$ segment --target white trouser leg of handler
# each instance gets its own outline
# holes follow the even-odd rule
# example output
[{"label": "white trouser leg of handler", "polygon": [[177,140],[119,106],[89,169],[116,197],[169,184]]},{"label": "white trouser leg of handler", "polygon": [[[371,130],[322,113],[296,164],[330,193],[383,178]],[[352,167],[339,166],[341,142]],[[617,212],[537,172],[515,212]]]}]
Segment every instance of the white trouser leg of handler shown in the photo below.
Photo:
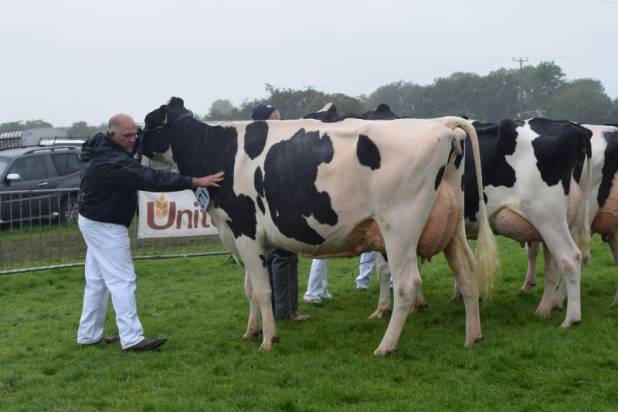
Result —
[{"label": "white trouser leg of handler", "polygon": [[362,253],[360,257],[359,268],[359,275],[356,279],[356,284],[357,288],[362,289],[367,289],[370,287],[371,279],[371,275],[373,270],[375,266],[375,257],[374,252],[371,251]]},{"label": "white trouser leg of handler", "polygon": [[327,269],[328,259],[313,259],[309,276],[307,290],[304,296],[304,300],[308,302],[320,302],[322,298],[330,298],[330,294],[327,290],[328,276]]},{"label": "white trouser leg of handler", "polygon": [[84,297],[83,309],[77,339],[78,343],[92,343],[101,339],[103,332],[108,297],[111,296],[121,343],[123,349],[133,346],[144,339],[142,326],[138,318],[135,298],[136,278],[131,257],[128,229],[123,225],[93,221],[80,215],[78,223],[87,246],[87,256],[85,270],[86,283]]}]

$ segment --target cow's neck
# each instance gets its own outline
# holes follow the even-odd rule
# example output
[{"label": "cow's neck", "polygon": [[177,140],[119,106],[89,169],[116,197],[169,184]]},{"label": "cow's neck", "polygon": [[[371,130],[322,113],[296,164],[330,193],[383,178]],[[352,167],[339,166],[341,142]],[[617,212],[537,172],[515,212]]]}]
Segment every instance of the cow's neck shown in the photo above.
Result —
[{"label": "cow's neck", "polygon": [[186,176],[198,177],[210,175],[222,170],[226,173],[220,190],[209,190],[213,199],[222,192],[231,191],[233,186],[234,168],[234,162],[238,146],[237,133],[235,127],[209,126],[193,118],[178,125],[171,142],[175,160],[178,165],[180,173]]}]

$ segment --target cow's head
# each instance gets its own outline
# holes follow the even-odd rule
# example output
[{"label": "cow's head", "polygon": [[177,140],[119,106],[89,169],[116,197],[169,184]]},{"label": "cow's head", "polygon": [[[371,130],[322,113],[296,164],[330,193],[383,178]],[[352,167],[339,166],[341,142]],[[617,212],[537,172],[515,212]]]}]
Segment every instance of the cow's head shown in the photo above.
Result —
[{"label": "cow's head", "polygon": [[176,165],[172,151],[172,147],[171,143],[175,133],[175,129],[172,126],[185,119],[193,116],[193,113],[184,107],[184,101],[180,98],[176,97],[172,97],[167,105],[163,105],[147,114],[145,118],[145,127],[143,131],[142,144],[142,148],[143,154],[154,160],[161,161],[167,164],[175,167]]}]

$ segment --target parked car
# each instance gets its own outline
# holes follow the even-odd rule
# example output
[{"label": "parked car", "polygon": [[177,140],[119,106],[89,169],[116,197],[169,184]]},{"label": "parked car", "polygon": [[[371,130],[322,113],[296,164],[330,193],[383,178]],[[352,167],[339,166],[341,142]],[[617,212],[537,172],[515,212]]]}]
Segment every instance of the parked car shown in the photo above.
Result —
[{"label": "parked car", "polygon": [[82,167],[79,159],[80,147],[73,145],[56,145],[9,149],[0,151],[0,224],[4,225],[22,221],[26,221],[45,218],[60,222],[73,219],[77,216],[78,200],[78,192]]}]

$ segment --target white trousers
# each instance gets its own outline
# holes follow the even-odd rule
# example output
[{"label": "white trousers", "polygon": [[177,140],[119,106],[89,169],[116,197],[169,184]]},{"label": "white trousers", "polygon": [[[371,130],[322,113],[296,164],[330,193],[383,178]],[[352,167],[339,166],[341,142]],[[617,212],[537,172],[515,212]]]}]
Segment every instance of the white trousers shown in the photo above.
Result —
[{"label": "white trousers", "polygon": [[[330,294],[327,289],[328,281],[328,272],[327,274],[328,263],[327,259],[313,259],[309,276],[307,290],[303,297],[309,300],[325,298],[330,298]],[[371,279],[371,275],[375,265],[375,257],[374,252],[366,252],[360,255],[359,270],[359,275],[356,279],[356,284],[357,288],[369,288]]]},{"label": "white trousers", "polygon": [[327,289],[328,279],[328,275],[327,271],[328,261],[327,259],[313,259],[309,276],[307,290],[304,295],[304,299],[309,300],[320,300],[323,298],[329,299],[331,296]]},{"label": "white trousers", "polygon": [[131,256],[128,230],[124,225],[99,222],[91,220],[79,215],[78,221],[79,227],[87,246],[85,269],[85,286],[83,302],[83,308],[77,335],[77,342],[81,344],[88,344],[97,342],[102,338],[107,309],[108,301],[111,293],[121,345],[123,349],[134,345],[144,339],[142,326],[137,315],[135,294],[136,286],[136,277]]},{"label": "white trousers", "polygon": [[375,252],[370,251],[362,253],[360,257],[359,268],[359,275],[356,279],[356,284],[357,288],[367,289],[370,287],[371,279],[371,275],[375,266]]}]

